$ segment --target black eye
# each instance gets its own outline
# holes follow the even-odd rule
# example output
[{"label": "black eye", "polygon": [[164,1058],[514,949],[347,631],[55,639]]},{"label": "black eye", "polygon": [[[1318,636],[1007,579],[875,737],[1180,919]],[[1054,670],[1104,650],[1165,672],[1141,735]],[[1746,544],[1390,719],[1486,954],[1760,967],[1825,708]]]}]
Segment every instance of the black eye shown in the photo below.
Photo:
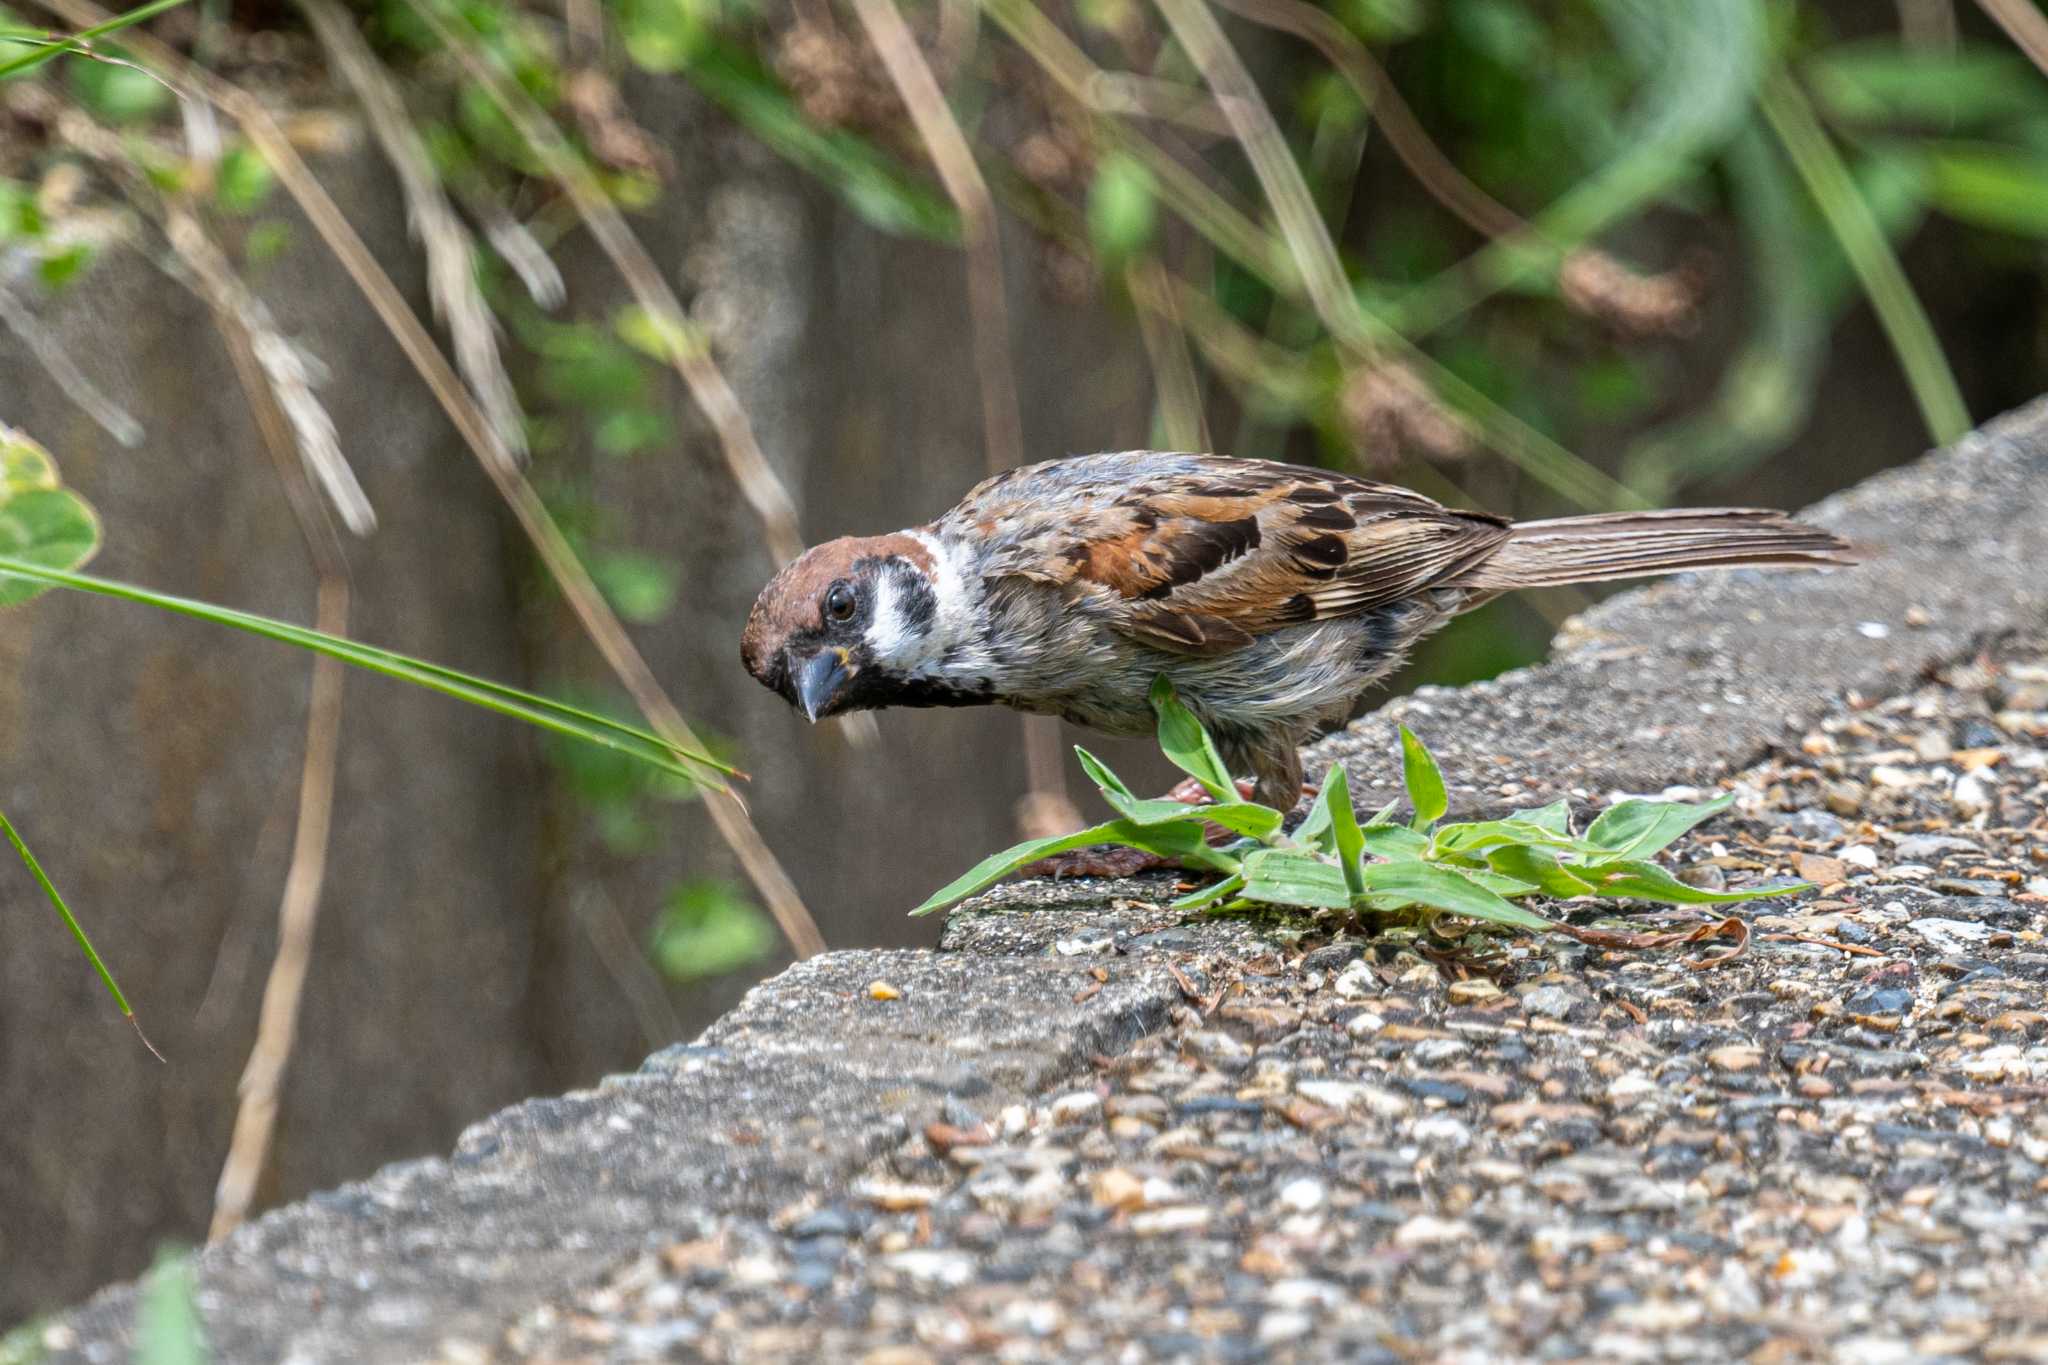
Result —
[{"label": "black eye", "polygon": [[856,597],[850,586],[843,581],[832,584],[823,598],[823,610],[826,621],[844,624],[854,616],[856,608]]}]

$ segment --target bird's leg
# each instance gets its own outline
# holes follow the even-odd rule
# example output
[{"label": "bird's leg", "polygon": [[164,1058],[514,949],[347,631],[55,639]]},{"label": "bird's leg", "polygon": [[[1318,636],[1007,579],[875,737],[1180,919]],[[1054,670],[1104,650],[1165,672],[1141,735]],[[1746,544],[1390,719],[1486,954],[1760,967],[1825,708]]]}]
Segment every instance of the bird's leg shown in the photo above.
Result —
[{"label": "bird's leg", "polygon": [[[1195,777],[1188,777],[1167,792],[1165,798],[1185,804],[1198,806],[1211,803],[1213,799],[1204,785]],[[1251,780],[1239,778],[1234,783],[1240,799],[1252,800],[1254,792],[1254,784]]]},{"label": "bird's leg", "polygon": [[1298,744],[1291,735],[1249,752],[1250,766],[1256,778],[1255,798],[1259,803],[1289,813],[1308,791],[1303,784],[1303,768]]}]

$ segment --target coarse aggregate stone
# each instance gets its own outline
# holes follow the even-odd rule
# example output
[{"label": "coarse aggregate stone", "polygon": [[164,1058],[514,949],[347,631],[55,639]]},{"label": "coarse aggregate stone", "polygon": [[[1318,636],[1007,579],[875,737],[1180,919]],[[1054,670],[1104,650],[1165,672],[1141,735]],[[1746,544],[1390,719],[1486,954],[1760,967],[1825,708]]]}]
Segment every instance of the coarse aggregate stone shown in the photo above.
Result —
[{"label": "coarse aggregate stone", "polygon": [[[832,952],[767,981],[708,1033],[592,1090],[521,1105],[475,1124],[449,1158],[414,1161],[266,1215],[193,1260],[208,1341],[216,1360],[488,1359],[945,1360],[2048,1359],[2048,773],[2048,406],[2039,405],[1816,509],[1870,556],[1852,573],[1726,577],[1632,593],[1585,614],[1552,663],[1476,687],[1405,698],[1327,742],[1315,756],[1391,791],[1393,720],[1421,730],[1444,763],[1458,816],[1568,796],[1584,811],[1623,793],[1737,794],[1736,807],[1674,847],[1679,874],[1706,886],[1805,878],[1818,889],[1740,906],[1736,930],[1679,948],[1619,951],[1556,938],[1433,940],[1393,927],[1263,916],[1194,918],[1167,909],[1177,877],[1010,884],[955,912],[941,952]],[[118,1285],[33,1333],[50,1357],[119,1361],[133,1352],[137,1288]],[[1631,928],[1690,929],[1689,913],[1631,917]]]}]

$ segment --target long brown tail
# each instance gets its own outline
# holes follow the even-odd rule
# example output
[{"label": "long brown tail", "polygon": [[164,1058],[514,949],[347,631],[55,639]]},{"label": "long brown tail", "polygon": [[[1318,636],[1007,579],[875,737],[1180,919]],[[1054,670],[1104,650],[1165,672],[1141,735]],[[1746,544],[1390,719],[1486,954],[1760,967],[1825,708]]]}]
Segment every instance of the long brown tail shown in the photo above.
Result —
[{"label": "long brown tail", "polygon": [[1496,552],[1462,576],[1475,589],[1502,590],[1654,575],[1685,570],[1714,570],[1749,566],[1814,567],[1840,566],[1856,563],[1847,541],[1776,511],[1751,509],[1676,509],[1672,510],[1589,515],[1516,524]]}]

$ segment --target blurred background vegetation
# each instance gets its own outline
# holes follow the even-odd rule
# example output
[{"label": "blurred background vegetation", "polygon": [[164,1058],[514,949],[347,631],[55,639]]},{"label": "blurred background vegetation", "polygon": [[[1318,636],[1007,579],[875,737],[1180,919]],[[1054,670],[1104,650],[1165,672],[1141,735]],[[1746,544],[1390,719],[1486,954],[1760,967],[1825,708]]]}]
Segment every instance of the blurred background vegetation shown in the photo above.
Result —
[{"label": "blurred background vegetation", "polygon": [[[1517,517],[1662,503],[1804,504],[1961,434],[2044,387],[2048,19],[2027,0],[561,0],[188,0],[68,48],[59,40],[107,20],[84,0],[0,8],[0,371],[0,421],[27,430],[106,517],[108,571],[409,649],[705,741],[754,775],[747,812],[618,755],[515,735],[351,683],[346,704],[295,662],[47,601],[0,616],[0,795],[170,1044],[169,1077],[129,1067],[106,1040],[48,1042],[94,1006],[14,871],[0,881],[17,944],[0,1029],[0,1097],[40,1109],[0,1184],[0,1323],[142,1266],[155,1239],[223,1230],[250,1208],[438,1147],[492,1102],[590,1081],[695,1028],[797,946],[921,941],[899,912],[1023,822],[1067,820],[1054,738],[999,716],[909,716],[811,734],[736,673],[735,637],[753,591],[801,542],[925,520],[989,468],[1088,449],[1149,445],[1332,464]],[[1398,683],[1467,681],[1532,661],[1583,597],[1574,589],[1497,602],[1431,642]],[[252,1044],[280,1068],[260,1131],[227,1215],[211,1184],[237,1129],[236,1083]],[[265,1043],[265,956],[307,977]]]}]

